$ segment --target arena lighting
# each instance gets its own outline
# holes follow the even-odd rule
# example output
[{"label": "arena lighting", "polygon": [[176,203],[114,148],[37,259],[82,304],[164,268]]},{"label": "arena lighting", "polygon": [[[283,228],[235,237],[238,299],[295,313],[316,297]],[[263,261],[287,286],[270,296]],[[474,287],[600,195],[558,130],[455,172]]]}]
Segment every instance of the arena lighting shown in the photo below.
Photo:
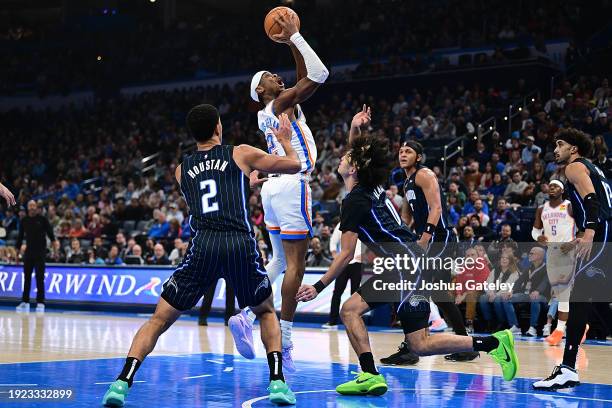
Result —
[{"label": "arena lighting", "polygon": [[522,107],[519,107],[518,110],[521,111],[522,111]]},{"label": "arena lighting", "polygon": [[157,1],[155,0],[148,0],[152,3],[155,3]]},{"label": "arena lighting", "polygon": [[535,98],[531,98],[533,99],[530,101],[535,102]]},{"label": "arena lighting", "polygon": [[504,116],[504,121],[508,120],[508,117],[506,116]]},{"label": "arena lighting", "polygon": [[102,60],[102,56],[98,55],[96,59],[98,60],[96,61],[101,61]]}]

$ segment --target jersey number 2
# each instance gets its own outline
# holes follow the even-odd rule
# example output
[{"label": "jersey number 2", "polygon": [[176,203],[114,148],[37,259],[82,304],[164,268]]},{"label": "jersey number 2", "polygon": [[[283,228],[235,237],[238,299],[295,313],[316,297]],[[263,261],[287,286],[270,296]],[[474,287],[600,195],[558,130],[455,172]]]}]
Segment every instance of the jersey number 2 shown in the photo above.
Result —
[{"label": "jersey number 2", "polygon": [[200,182],[200,190],[204,190],[208,189],[208,192],[204,193],[201,198],[202,202],[202,208],[203,214],[204,214],[220,210],[218,204],[216,201],[210,202],[217,194],[217,188],[215,180],[206,180]]}]

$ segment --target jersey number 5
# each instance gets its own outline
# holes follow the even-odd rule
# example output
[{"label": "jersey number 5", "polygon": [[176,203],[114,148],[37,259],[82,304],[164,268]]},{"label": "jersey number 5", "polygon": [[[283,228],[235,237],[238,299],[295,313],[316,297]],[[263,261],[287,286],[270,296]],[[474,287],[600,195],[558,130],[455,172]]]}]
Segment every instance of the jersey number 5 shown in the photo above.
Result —
[{"label": "jersey number 5", "polygon": [[202,201],[202,208],[203,214],[204,214],[220,210],[218,204],[216,201],[210,202],[217,194],[217,188],[215,180],[206,180],[200,182],[200,190],[209,190],[203,194],[201,199]]}]

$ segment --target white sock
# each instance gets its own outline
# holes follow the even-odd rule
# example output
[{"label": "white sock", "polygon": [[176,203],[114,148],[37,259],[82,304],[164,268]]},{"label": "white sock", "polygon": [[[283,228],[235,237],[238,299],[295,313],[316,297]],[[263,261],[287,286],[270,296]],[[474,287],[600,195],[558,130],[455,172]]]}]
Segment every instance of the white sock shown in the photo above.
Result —
[{"label": "white sock", "polygon": [[280,323],[282,338],[282,346],[283,348],[288,347],[293,344],[292,343],[291,338],[291,334],[293,322],[280,319]]},{"label": "white sock", "polygon": [[248,307],[244,309],[247,318],[250,322],[252,326],[253,325],[256,319],[256,316],[254,312]]},{"label": "white sock", "polygon": [[434,321],[440,320],[441,318],[438,307],[437,306],[435,303],[430,301],[430,308],[429,323],[433,322]]},{"label": "white sock", "polygon": [[559,330],[565,333],[566,325],[566,321],[558,320],[558,321],[557,325],[556,330]]}]

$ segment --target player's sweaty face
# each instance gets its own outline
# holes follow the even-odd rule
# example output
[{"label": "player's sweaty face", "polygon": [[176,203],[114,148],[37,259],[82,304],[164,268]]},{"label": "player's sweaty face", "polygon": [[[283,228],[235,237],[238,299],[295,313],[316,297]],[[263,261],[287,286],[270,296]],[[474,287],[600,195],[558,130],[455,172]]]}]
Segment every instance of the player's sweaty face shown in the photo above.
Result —
[{"label": "player's sweaty face", "polygon": [[560,164],[565,163],[569,160],[571,153],[570,151],[572,146],[563,140],[556,140],[556,147],[554,151],[556,163]]},{"label": "player's sweaty face", "polygon": [[417,155],[413,149],[409,147],[400,147],[399,153],[399,157],[400,167],[404,169],[413,167],[416,163]]},{"label": "player's sweaty face", "polygon": [[278,93],[284,89],[284,83],[282,79],[279,75],[270,73],[265,73],[262,77],[260,84],[264,87],[265,90],[274,94]]}]

